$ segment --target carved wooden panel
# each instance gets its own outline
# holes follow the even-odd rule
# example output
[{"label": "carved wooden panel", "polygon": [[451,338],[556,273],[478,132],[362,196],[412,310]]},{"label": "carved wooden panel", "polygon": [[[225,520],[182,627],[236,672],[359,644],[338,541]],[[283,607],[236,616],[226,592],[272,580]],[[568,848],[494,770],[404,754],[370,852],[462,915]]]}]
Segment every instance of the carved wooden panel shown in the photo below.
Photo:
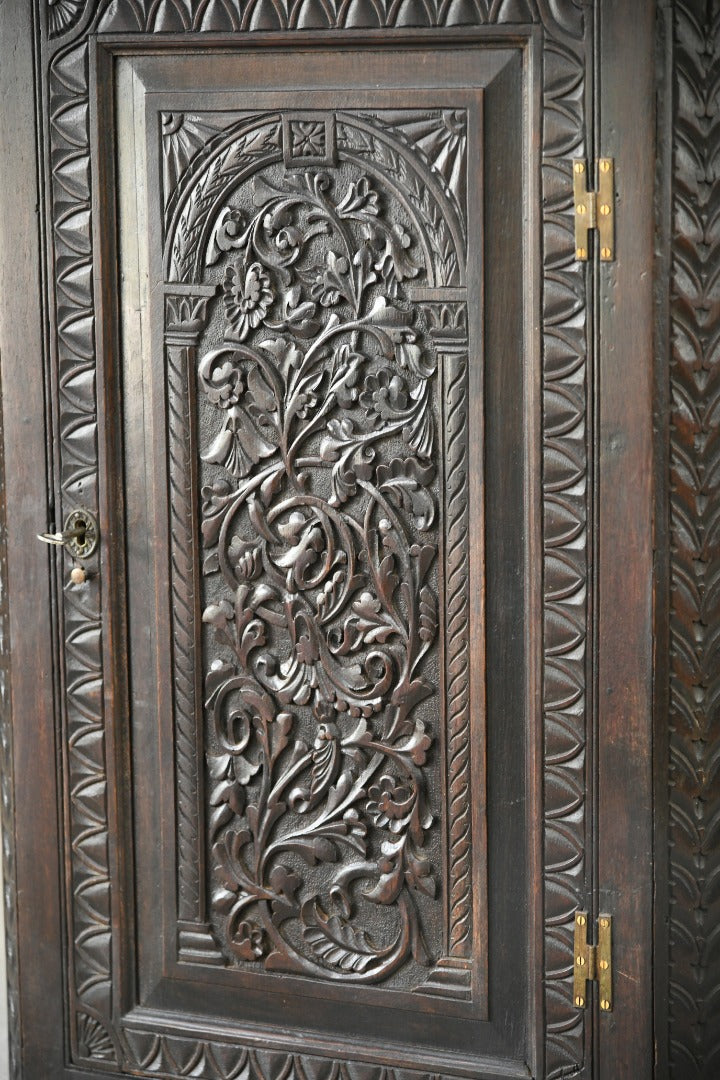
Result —
[{"label": "carved wooden panel", "polygon": [[[213,138],[177,191],[166,242],[169,276],[200,276],[202,285],[166,289],[173,574],[181,915],[188,919],[199,901],[190,774],[203,770],[192,760],[196,726],[195,653],[201,653],[207,718],[207,837],[212,853],[209,920],[223,952],[235,962],[351,983],[389,982],[434,991],[427,970],[441,961],[441,994],[469,997],[472,929],[471,898],[468,476],[467,471],[467,323],[463,289],[466,114],[462,110],[382,112],[288,112],[232,122],[222,140]],[[174,116],[164,132],[165,177],[177,172],[177,142],[218,128],[211,118]],[[196,533],[202,534],[202,589],[186,561]],[[190,640],[200,591],[205,641]],[[187,453],[200,431],[197,491]],[[442,626],[446,672],[439,671],[438,626]],[[449,625],[439,615],[441,589],[448,608]],[[180,944],[187,950],[193,932],[185,925]],[[437,769],[443,742],[448,762]]]},{"label": "carved wooden panel", "polygon": [[718,149],[720,130],[720,5],[679,2],[674,5],[674,99],[672,179],[671,353],[670,504],[671,552],[669,827],[669,1066],[672,1077],[713,1077],[720,1068],[720,1028],[717,1005],[720,988],[720,953],[717,930],[720,919],[720,892],[717,885],[720,868],[720,731],[718,723],[720,536],[717,529],[720,504],[718,405],[720,398],[720,315],[717,274],[720,245],[720,177]]},{"label": "carved wooden panel", "polygon": [[[417,957],[468,959],[467,713],[465,682],[467,626],[464,470],[465,390],[463,115],[454,108],[345,115],[290,111],[257,127],[237,118],[237,178],[225,212],[207,174],[193,204],[176,195],[199,150],[207,147],[219,171],[236,166],[220,149],[229,133],[201,111],[167,114],[158,136],[165,140],[166,340],[173,550],[170,564],[176,769],[197,780],[180,786],[177,827],[179,956],[250,971],[298,965],[323,980],[339,970],[415,989],[421,984]],[[52,241],[57,277],[51,293],[61,400],[61,460],[66,503],[97,506],[98,451],[89,94],[89,31],[130,34],[140,45],[146,32],[303,30],[375,27],[467,27],[502,23],[543,28],[542,230],[544,557],[543,601],[545,1066],[548,1077],[585,1068],[583,1018],[572,1009],[572,916],[586,890],[585,659],[587,585],[584,277],[574,263],[568,157],[583,152],[584,76],[588,30],[575,3],[401,3],[341,4],[104,0],[50,5],[46,103],[50,115]],[[68,890],[71,1059],[153,1074],[233,1075],[222,1043],[146,1034],[119,1019],[111,930],[112,889],[103,684],[100,576],[94,575],[81,599],[69,592],[63,612],[67,698],[65,786],[72,874]],[[262,851],[292,834],[294,848],[259,872]],[[367,916],[352,933],[342,923],[353,903]],[[206,574],[187,555],[202,535]],[[195,856],[213,847],[207,879]],[[443,880],[432,886],[445,850],[450,854]],[[202,741],[191,726],[199,711],[206,718]],[[356,858],[364,876],[341,880]],[[444,710],[447,738],[431,717]],[[199,455],[186,439],[196,423]],[[205,612],[201,639],[189,628]]]}]

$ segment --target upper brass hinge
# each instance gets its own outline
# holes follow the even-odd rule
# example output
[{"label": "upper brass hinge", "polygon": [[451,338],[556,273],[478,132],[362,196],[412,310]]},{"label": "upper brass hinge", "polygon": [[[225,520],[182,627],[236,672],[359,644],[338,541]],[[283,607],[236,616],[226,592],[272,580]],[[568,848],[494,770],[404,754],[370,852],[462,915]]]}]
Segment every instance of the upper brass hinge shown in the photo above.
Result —
[{"label": "upper brass hinge", "polygon": [[574,981],[573,998],[575,1006],[581,1009],[587,1007],[587,980],[598,980],[600,1007],[602,1011],[613,1011],[612,976],[612,917],[607,914],[599,914],[597,921],[597,944],[589,944],[588,939],[588,912],[578,910],[575,915],[574,936]]},{"label": "upper brass hinge", "polygon": [[615,259],[615,218],[614,163],[613,158],[598,158],[597,164],[598,182],[596,191],[588,190],[588,172],[586,162],[581,159],[573,159],[573,187],[575,218],[575,249],[576,259],[584,261],[588,259],[589,242],[588,235],[590,229],[597,229],[601,262]]}]

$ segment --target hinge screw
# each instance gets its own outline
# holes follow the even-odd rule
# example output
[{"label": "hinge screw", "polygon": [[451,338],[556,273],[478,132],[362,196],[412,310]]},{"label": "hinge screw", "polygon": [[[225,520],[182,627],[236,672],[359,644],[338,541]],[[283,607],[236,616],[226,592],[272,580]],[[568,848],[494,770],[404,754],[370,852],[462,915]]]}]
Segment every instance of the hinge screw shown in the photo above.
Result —
[{"label": "hinge screw", "polygon": [[610,162],[604,158],[600,163],[600,170],[604,173],[608,172],[610,168]]},{"label": "hinge screw", "polygon": [[604,960],[601,960],[599,964],[600,968],[604,971],[608,969],[609,966],[608,961],[603,959]]},{"label": "hinge screw", "polygon": [[603,929],[607,929],[609,925],[609,923],[608,919],[604,918],[603,917],[600,921],[600,925]]},{"label": "hinge screw", "polygon": [[609,1000],[605,999],[604,998],[601,1002],[601,1009],[607,1012],[610,1008],[610,1004]]},{"label": "hinge screw", "polygon": [[585,248],[578,248],[577,251],[577,258],[580,259],[585,259],[587,255],[587,252]]},{"label": "hinge screw", "polygon": [[584,915],[578,915],[576,920],[578,925],[580,926],[584,926],[586,921],[586,920]]},{"label": "hinge screw", "polygon": [[580,174],[584,172],[584,164],[581,162],[576,162],[574,166],[574,169],[576,173]]},{"label": "hinge screw", "polygon": [[577,213],[580,214],[585,214],[586,212],[586,206],[583,204],[579,204],[577,207]]},{"label": "hinge screw", "polygon": [[579,956],[578,956],[576,961],[577,965],[581,967],[585,965],[585,958],[581,955]]},{"label": "hinge screw", "polygon": [[576,1007],[580,1008],[584,1007],[584,998],[581,996],[577,996],[575,999],[575,1003]]},{"label": "hinge screw", "polygon": [[600,211],[601,215],[606,216],[610,213],[610,206],[604,203],[600,207]]}]

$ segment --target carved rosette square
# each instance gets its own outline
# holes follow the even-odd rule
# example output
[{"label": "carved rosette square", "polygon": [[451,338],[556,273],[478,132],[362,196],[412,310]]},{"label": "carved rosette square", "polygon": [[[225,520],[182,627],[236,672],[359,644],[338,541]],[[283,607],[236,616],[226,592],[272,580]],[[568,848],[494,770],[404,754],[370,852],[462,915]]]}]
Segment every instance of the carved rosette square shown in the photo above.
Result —
[{"label": "carved rosette square", "polygon": [[284,114],[282,124],[283,160],[287,168],[296,168],[310,166],[332,167],[335,163],[335,118],[333,113],[307,112]]}]

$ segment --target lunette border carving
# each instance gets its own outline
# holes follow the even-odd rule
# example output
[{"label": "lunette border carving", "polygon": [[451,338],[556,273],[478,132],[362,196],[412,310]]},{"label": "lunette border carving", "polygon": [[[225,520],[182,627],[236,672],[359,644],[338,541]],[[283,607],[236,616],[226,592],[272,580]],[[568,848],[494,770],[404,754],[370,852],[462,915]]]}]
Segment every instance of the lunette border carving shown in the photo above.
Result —
[{"label": "lunette border carving", "polygon": [[[587,559],[585,474],[587,465],[585,277],[574,263],[570,158],[584,153],[584,77],[588,30],[582,6],[571,0],[541,0],[512,3],[501,0],[378,0],[363,5],[330,0],[315,5],[303,0],[165,0],[100,0],[90,24],[102,31],[137,32],[295,30],[379,27],[431,27],[542,24],[544,28],[542,195],[544,210],[543,352],[544,564],[544,863],[546,1075],[551,1078],[582,1066],[586,1057],[583,1018],[572,1006],[572,913],[585,897],[585,775],[585,659]],[[71,420],[62,431],[60,453],[66,494],[80,476],[93,487],[97,481],[96,411],[94,365],[91,228],[88,179],[89,169],[87,35],[67,49],[68,23],[50,67],[51,142],[53,150],[53,244],[56,252],[67,247],[67,268],[60,267],[56,292],[58,323],[57,342],[65,361],[59,379]],[[79,903],[75,908],[73,988],[93,1036],[78,1060],[110,1062],[119,1050],[109,1028],[111,984],[109,922],[110,883],[106,856],[97,860],[97,838],[107,834],[106,779],[100,694],[96,693],[89,715],[78,713],[78,739],[68,741],[69,786],[75,865],[93,884],[99,904]],[[64,616],[71,677],[80,687],[101,686],[99,600],[95,586],[82,610],[71,597]],[[83,802],[89,760],[93,783],[92,807]],[[91,954],[93,974],[81,979],[76,972]],[[93,837],[93,859],[84,838]]]}]

